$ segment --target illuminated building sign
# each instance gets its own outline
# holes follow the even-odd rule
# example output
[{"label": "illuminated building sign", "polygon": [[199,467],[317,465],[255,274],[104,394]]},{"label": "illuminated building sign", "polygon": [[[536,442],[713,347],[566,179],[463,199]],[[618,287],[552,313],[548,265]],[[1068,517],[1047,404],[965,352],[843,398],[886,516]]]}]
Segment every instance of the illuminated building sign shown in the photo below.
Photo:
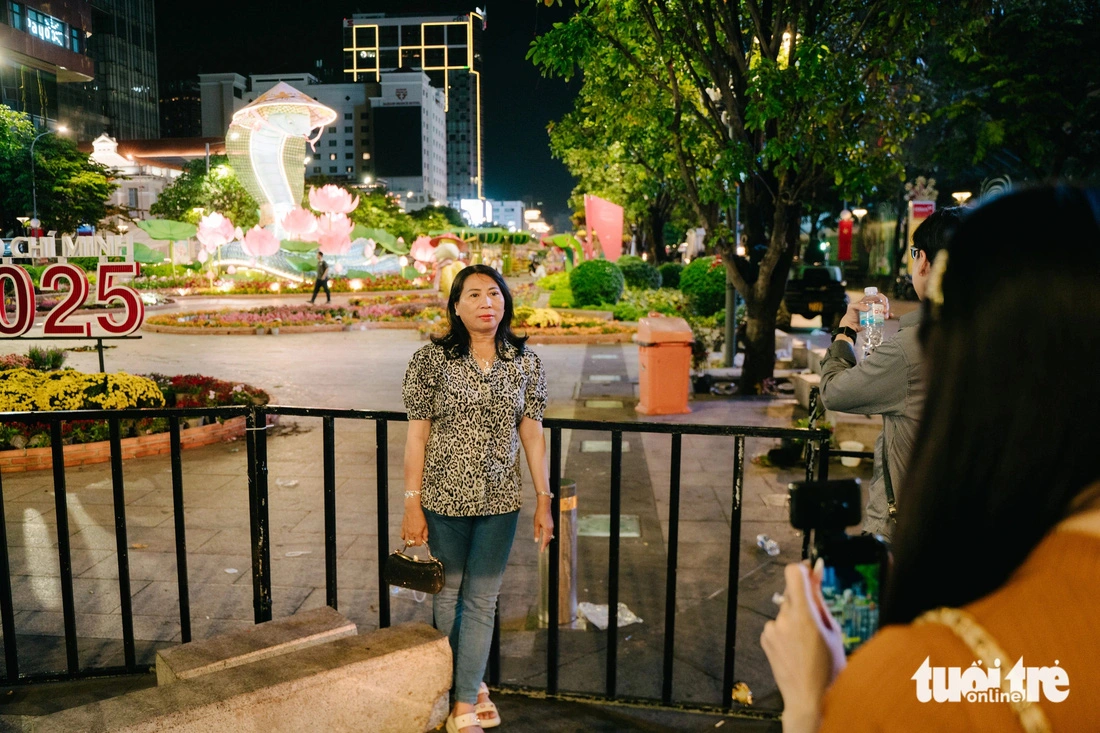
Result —
[{"label": "illuminated building sign", "polygon": [[62,21],[27,7],[27,32],[40,39],[62,47],[68,48],[67,25]]}]

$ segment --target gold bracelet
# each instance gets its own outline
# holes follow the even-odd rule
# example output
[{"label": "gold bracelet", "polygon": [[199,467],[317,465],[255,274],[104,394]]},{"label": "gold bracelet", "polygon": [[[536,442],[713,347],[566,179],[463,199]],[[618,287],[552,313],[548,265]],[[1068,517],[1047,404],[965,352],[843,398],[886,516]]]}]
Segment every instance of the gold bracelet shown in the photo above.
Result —
[{"label": "gold bracelet", "polygon": [[544,492],[536,490],[536,494],[539,496],[546,496],[552,499],[555,496],[553,492],[548,491]]},{"label": "gold bracelet", "polygon": [[420,495],[422,492],[418,490],[416,491],[404,491],[404,498],[407,499]]}]

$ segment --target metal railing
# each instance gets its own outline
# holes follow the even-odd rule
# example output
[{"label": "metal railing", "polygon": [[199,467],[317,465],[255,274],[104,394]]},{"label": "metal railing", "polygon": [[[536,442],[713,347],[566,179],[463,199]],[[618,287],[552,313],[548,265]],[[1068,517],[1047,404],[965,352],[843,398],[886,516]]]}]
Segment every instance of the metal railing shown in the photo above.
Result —
[{"label": "metal railing", "polygon": [[[407,421],[405,413],[273,406],[217,408],[80,411],[0,414],[0,424],[11,422],[46,423],[50,425],[66,660],[66,670],[32,675],[20,673],[6,529],[0,522],[0,624],[3,634],[7,684],[146,672],[136,661],[129,579],[128,552],[120,421],[148,418],[166,418],[169,422],[175,542],[181,640],[186,643],[192,639],[189,595],[180,424],[183,418],[200,416],[212,419],[246,417],[247,476],[250,520],[254,622],[259,623],[272,619],[271,541],[269,515],[267,440],[268,415],[321,419],[322,429],[324,536],[326,604],[338,608],[335,420],[365,420],[375,423],[378,621],[380,629],[391,624],[390,593],[381,572],[389,550],[388,424]],[[738,581],[745,468],[745,440],[751,438],[807,440],[806,480],[823,477],[827,469],[829,431],[819,429],[546,419],[543,426],[550,432],[549,466],[551,487],[562,483],[563,430],[610,432],[611,437],[610,470],[610,536],[607,563],[608,626],[606,632],[606,668],[602,699],[624,701],[618,693],[618,618],[622,501],[623,433],[669,435],[671,442],[668,537],[664,601],[665,609],[660,700],[640,701],[673,706],[673,695],[682,441],[685,436],[732,437],[732,497],[721,697],[720,706],[695,705],[731,709],[735,669]],[[118,667],[80,667],[67,516],[62,423],[105,419],[110,427],[112,487],[125,665]],[[559,538],[550,543],[545,695],[563,695],[560,685]],[[499,615],[489,667],[490,683],[500,685]],[[560,503],[557,495],[551,500],[554,520],[560,526]],[[0,508],[3,512],[3,485],[0,481]]]}]

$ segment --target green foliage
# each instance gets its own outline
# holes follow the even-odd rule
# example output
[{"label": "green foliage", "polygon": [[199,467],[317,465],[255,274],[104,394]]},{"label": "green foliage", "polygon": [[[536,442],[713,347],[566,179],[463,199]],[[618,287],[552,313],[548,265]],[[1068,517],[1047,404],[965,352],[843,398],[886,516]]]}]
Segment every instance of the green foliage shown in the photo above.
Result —
[{"label": "green foliage", "polygon": [[[385,189],[375,188],[366,193],[355,191],[359,198],[359,206],[348,215],[352,221],[369,229],[377,229],[386,231],[394,238],[403,238],[407,248],[420,230],[428,231],[428,228],[417,225],[409,215],[405,213]],[[381,242],[378,237],[374,237],[377,241]]]},{"label": "green foliage", "polygon": [[[60,134],[48,134],[40,137],[34,147],[33,185],[37,192],[37,210],[44,229],[72,234],[81,223],[96,225],[115,211],[106,202],[117,187],[109,171],[79,151],[73,141]],[[33,210],[32,181],[30,150],[32,143],[41,130],[36,130],[27,114],[0,105],[0,231],[22,232],[22,227],[15,218],[19,216],[30,216]]]},{"label": "green foliage", "polygon": [[466,224],[460,212],[453,208],[446,206],[429,206],[410,213],[409,217],[413,222],[418,234],[425,234],[432,231],[449,230],[455,228],[465,228]]},{"label": "green foliage", "polygon": [[659,289],[662,284],[662,276],[656,267],[639,257],[624,254],[616,263],[622,272],[627,287],[650,289]]},{"label": "green foliage", "polygon": [[162,192],[150,209],[150,214],[161,219],[197,224],[203,215],[215,211],[230,219],[234,225],[247,230],[259,223],[259,205],[245,189],[229,164],[227,156],[210,156],[210,173],[206,173],[206,159],[196,159],[185,164],[184,173]]},{"label": "green foliage", "polygon": [[558,286],[551,294],[549,301],[550,308],[573,308],[575,304],[571,289],[567,286]]},{"label": "green foliage", "polygon": [[146,232],[153,239],[163,241],[179,241],[186,240],[196,235],[197,227],[194,223],[164,219],[151,219],[137,222],[137,226]]},{"label": "green foliage", "polygon": [[669,288],[663,288],[655,290],[649,289],[627,288],[618,304],[614,306],[613,314],[616,320],[635,321],[651,312],[655,312],[665,315],[686,317],[690,311],[688,301],[685,295],[677,290]]},{"label": "green foliage", "polygon": [[569,272],[558,272],[546,276],[540,279],[537,283],[538,287],[552,292],[562,287],[569,288]]},{"label": "green foliage", "polygon": [[28,349],[27,356],[31,363],[31,368],[40,371],[55,371],[61,369],[67,358],[67,354],[63,349],[51,347],[47,348],[33,346]]},{"label": "green foliage", "polygon": [[[990,170],[1012,173],[1013,178],[1095,180],[1100,166],[1100,97],[1096,93],[1100,77],[1100,5],[1090,0],[1047,0],[1041,3],[1007,0],[996,4],[997,10],[969,24],[936,27],[926,56],[932,71],[927,82],[931,91],[923,107],[932,117],[920,146],[928,148],[930,161],[979,181]],[[1009,162],[1016,162],[1016,169],[1004,170]]]},{"label": "green foliage", "polygon": [[694,260],[683,269],[680,280],[680,288],[689,301],[692,312],[700,316],[711,316],[725,307],[726,271],[720,260],[714,257],[703,257]]},{"label": "green foliage", "polygon": [[689,315],[686,319],[692,330],[694,341],[692,348],[693,367],[698,370],[705,367],[710,354],[721,350],[724,340],[725,310],[723,308],[710,315]]},{"label": "green foliage", "polygon": [[668,262],[660,265],[657,269],[661,275],[661,282],[663,287],[674,288],[679,288],[681,273],[683,269],[683,265],[678,262]]},{"label": "green foliage", "polygon": [[576,266],[569,276],[570,286],[576,306],[581,307],[603,303],[618,303],[625,285],[622,271],[610,261],[596,259],[583,262]]}]

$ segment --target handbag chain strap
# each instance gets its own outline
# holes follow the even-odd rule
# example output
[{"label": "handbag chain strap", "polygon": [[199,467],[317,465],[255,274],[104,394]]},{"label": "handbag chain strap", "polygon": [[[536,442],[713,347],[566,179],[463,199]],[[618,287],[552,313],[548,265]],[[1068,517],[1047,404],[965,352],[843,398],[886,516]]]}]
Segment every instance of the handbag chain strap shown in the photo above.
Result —
[{"label": "handbag chain strap", "polygon": [[[988,669],[994,668],[994,660],[1009,660],[1010,658],[986,629],[969,613],[957,608],[940,607],[926,612],[915,620],[915,624],[936,623],[946,626],[955,634]],[[1013,696],[1008,696],[1009,703],[1016,714],[1025,733],[1051,733],[1053,729],[1043,710],[1038,704],[1024,700],[1018,700]],[[1002,678],[1002,690],[1007,693],[1011,692],[1010,681]]]},{"label": "handbag chain strap", "polygon": [[415,547],[406,544],[396,551],[395,552],[417,562],[438,562],[437,558],[430,552],[430,547],[426,541],[423,545],[427,553],[427,560],[422,560],[414,554],[406,554],[406,552],[411,547]]}]

